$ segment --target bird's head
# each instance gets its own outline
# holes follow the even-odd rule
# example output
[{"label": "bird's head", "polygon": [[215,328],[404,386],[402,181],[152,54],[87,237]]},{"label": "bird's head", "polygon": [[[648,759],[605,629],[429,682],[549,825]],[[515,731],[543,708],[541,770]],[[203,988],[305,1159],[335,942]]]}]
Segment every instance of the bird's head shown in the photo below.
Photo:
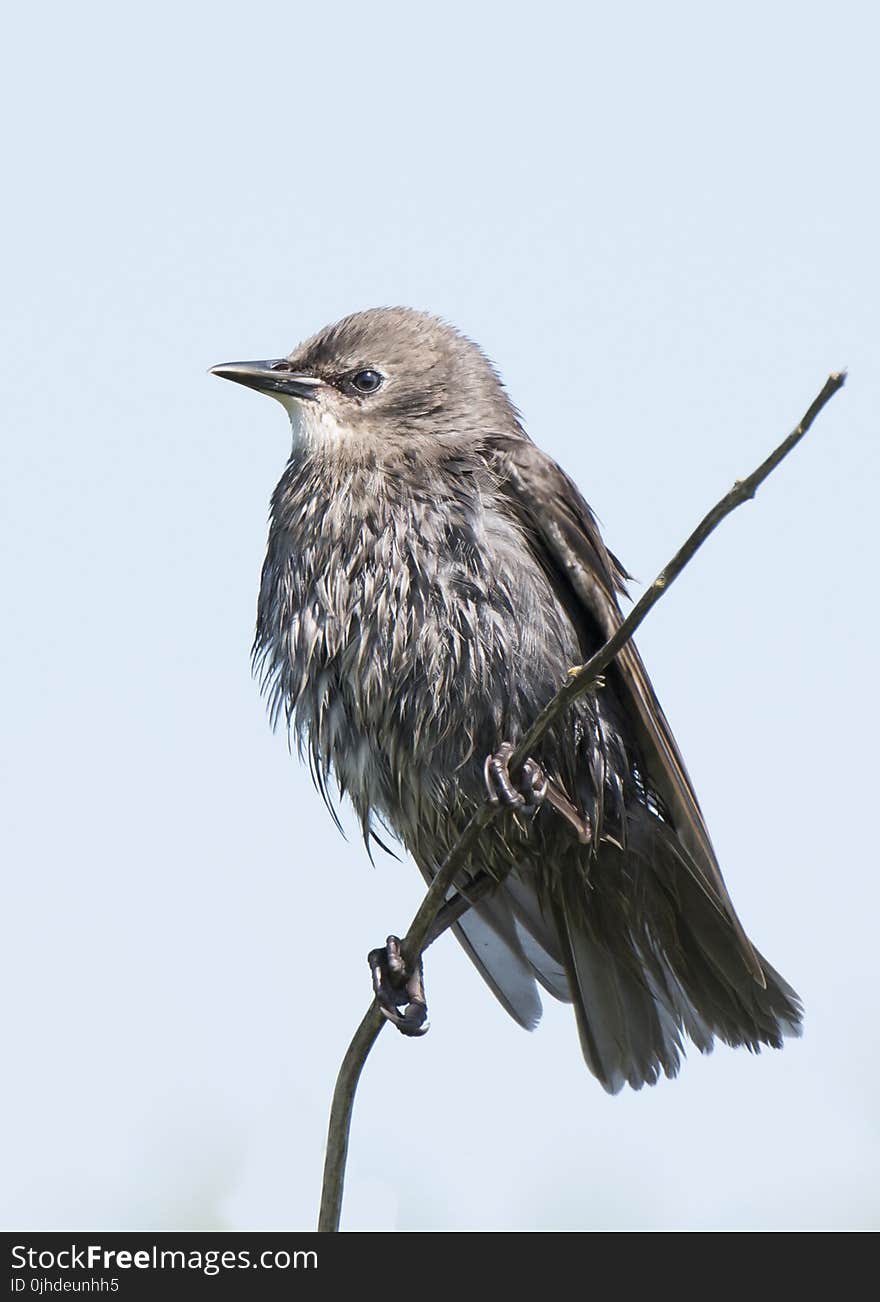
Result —
[{"label": "bird's head", "polygon": [[430,448],[447,445],[450,451],[473,444],[489,433],[502,434],[519,430],[518,418],[495,370],[476,344],[436,317],[407,308],[382,308],[353,314],[319,332],[283,359],[223,364],[212,368],[212,373],[278,398],[290,414],[295,444],[312,451],[358,459],[409,450],[428,454]]}]

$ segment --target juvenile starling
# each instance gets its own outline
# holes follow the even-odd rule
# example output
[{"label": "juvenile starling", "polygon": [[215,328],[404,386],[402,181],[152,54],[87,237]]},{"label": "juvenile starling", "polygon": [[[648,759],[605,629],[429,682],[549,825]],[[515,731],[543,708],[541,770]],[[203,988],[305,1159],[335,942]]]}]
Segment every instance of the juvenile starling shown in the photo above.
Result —
[{"label": "juvenile starling", "polygon": [[755,1050],[799,1032],[800,999],[749,942],[727,892],[690,779],[639,655],[630,641],[595,694],[580,699],[547,735],[524,775],[508,773],[508,752],[575,667],[601,646],[622,621],[618,599],[629,576],[601,539],[592,511],[568,476],[528,438],[496,372],[476,344],[433,316],[396,307],[355,313],[311,338],[285,359],[218,366],[213,373],[274,396],[288,409],[294,434],[291,456],[273,496],[267,555],[263,566],[254,655],[274,724],[283,718],[307,754],[316,784],[332,809],[330,782],[351,799],[368,842],[386,828],[404,844],[428,882],[487,793],[513,807],[485,831],[462,882],[486,870],[501,883],[456,923],[457,936],[500,1002],[521,1025],[532,1029],[541,1016],[538,986],[573,1005],[587,1067],[610,1093],[677,1074],[685,1033],[705,1053],[716,1038]]}]

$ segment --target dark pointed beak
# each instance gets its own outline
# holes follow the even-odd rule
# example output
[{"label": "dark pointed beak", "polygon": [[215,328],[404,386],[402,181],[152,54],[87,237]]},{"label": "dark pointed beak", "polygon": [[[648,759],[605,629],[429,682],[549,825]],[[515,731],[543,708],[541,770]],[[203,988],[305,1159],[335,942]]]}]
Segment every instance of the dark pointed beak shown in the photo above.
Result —
[{"label": "dark pointed beak", "polygon": [[294,372],[289,362],[281,359],[272,360],[226,363],[211,368],[209,373],[244,385],[268,394],[285,395],[307,400],[314,399],[323,386],[323,381],[316,377]]}]

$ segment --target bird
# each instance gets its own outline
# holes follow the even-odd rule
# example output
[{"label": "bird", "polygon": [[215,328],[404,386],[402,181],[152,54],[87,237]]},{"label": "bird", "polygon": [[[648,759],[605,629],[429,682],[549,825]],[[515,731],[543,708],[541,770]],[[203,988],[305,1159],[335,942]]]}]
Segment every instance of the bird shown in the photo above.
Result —
[{"label": "bird", "polygon": [[[497,370],[477,344],[440,317],[410,308],[382,307],[353,313],[316,333],[282,359],[221,364],[212,373],[278,399],[290,416],[291,453],[271,500],[268,542],[260,583],[253,661],[273,725],[286,725],[336,821],[337,799],[350,799],[368,847],[395,837],[430,883],[472,814],[489,798],[508,807],[482,834],[457,884],[461,890],[488,873],[493,887],[456,920],[454,933],[500,1003],[521,1026],[533,1030],[542,1015],[541,991],[572,1005],[586,1066],[609,1094],[677,1076],[688,1040],[706,1054],[717,1040],[757,1052],[801,1033],[801,999],[750,942],[730,897],[685,763],[634,643],[627,642],[592,693],[580,698],[553,724],[520,774],[508,769],[513,746],[576,667],[602,646],[620,625],[629,574],[605,544],[594,513],[566,472],[530,438]],[[399,949],[389,949],[387,969],[402,965]]]}]

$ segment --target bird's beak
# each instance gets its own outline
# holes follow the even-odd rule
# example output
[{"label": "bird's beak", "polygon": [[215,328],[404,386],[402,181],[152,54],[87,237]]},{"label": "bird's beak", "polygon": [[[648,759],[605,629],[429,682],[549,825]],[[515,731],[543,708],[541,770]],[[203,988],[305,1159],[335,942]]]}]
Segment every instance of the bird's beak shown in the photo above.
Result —
[{"label": "bird's beak", "polygon": [[227,363],[210,368],[210,374],[236,382],[268,394],[278,396],[288,396],[308,400],[316,398],[324,382],[316,377],[292,371],[290,363],[283,359]]}]

